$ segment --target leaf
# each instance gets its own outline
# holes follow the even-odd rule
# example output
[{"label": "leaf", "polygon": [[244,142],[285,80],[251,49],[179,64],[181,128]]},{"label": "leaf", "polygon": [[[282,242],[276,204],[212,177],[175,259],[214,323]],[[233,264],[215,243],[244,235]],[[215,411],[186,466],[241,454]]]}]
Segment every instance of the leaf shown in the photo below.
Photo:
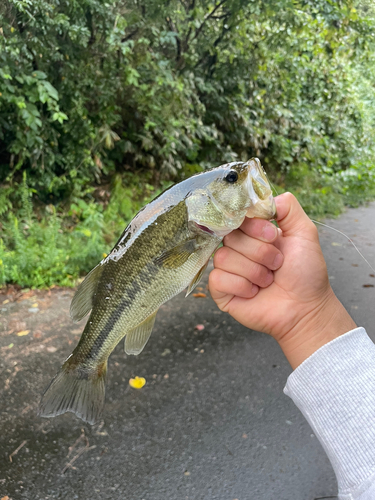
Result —
[{"label": "leaf", "polygon": [[42,81],[41,84],[43,85],[47,92],[50,97],[57,101],[58,101],[59,98],[57,90],[47,81]]},{"label": "leaf", "polygon": [[46,78],[47,78],[47,74],[41,71],[38,70],[33,72],[33,76],[37,78],[42,80]]},{"label": "leaf", "polygon": [[53,121],[57,121],[62,124],[63,122],[64,121],[68,119],[68,117],[65,113],[61,112],[55,112],[54,114],[53,112],[52,119]]},{"label": "leaf", "polygon": [[145,378],[136,376],[135,378],[131,378],[129,381],[129,385],[133,388],[137,389],[141,389],[146,384],[146,380]]},{"label": "leaf", "polygon": [[30,332],[30,330],[25,330],[18,332],[17,335],[18,336],[20,337],[28,335]]},{"label": "leaf", "polygon": [[361,285],[365,288],[368,288],[375,287],[375,285],[371,284],[365,284]]},{"label": "leaf", "polygon": [[87,228],[83,228],[81,231],[86,237],[90,237],[92,236],[92,232]]}]

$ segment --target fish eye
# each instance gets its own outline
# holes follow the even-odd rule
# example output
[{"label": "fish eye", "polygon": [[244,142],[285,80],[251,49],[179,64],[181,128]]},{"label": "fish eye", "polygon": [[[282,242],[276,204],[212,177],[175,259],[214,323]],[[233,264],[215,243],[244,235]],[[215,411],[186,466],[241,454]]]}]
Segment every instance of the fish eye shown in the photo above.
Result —
[{"label": "fish eye", "polygon": [[238,173],[235,171],[231,171],[226,175],[225,179],[227,182],[232,183],[236,182],[238,179]]}]

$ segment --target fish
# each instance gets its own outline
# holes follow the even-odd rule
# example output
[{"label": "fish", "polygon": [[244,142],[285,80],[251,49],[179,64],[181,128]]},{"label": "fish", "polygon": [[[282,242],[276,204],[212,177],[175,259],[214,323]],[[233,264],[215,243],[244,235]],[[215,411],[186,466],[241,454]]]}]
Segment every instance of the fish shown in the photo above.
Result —
[{"label": "fish", "polygon": [[69,411],[92,425],[99,420],[103,411],[105,396],[105,381],[109,356],[118,343],[125,337],[125,353],[133,355],[140,354],[148,341],[160,306],[186,288],[188,296],[199,283],[211,257],[226,235],[240,226],[246,217],[256,217],[271,220],[277,215],[271,188],[259,159],[253,158],[245,162],[231,162],[195,175],[169,188],[142,209],[125,229],[110,253],[90,272],[79,286],[71,302],[70,316],[76,323],[90,313],[79,342],[44,392],[39,407],[39,415],[43,417],[53,417]]}]

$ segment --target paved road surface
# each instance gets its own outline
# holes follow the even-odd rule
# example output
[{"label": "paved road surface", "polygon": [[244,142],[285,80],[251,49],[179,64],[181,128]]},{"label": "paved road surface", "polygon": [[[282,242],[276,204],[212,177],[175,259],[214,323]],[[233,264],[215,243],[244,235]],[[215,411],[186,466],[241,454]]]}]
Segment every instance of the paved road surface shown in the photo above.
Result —
[{"label": "paved road surface", "polygon": [[[32,292],[0,297],[0,381],[1,393],[0,428],[0,498],[37,500],[41,499],[118,500],[309,500],[336,494],[336,483],[332,469],[319,443],[293,403],[281,392],[291,370],[276,343],[266,335],[248,331],[226,315],[219,312],[210,298],[177,297],[164,306],[158,315],[154,333],[140,357],[127,357],[120,344],[110,358],[104,421],[99,426],[89,427],[70,413],[52,420],[37,418],[36,411],[40,393],[78,340],[82,327],[69,321],[68,310],[73,291],[55,289],[49,292]],[[375,341],[375,287],[375,278],[347,241],[341,236],[324,229],[321,238],[333,287],[358,324],[365,326]],[[368,207],[349,211],[331,224],[352,236],[370,261],[375,265],[375,203]],[[146,377],[147,385],[138,391],[128,385],[128,380],[136,375]],[[204,324],[204,330],[194,329],[197,324]],[[18,331],[28,331],[27,335],[17,336]]]}]

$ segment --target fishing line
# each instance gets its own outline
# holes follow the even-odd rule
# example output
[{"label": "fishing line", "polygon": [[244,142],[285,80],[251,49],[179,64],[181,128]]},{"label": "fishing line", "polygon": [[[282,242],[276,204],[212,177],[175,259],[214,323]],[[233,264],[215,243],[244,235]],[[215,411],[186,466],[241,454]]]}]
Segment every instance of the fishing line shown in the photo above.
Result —
[{"label": "fishing line", "polygon": [[[316,224],[318,224],[334,231],[345,237],[353,246],[357,252],[362,258],[372,271],[375,273],[375,269],[374,268],[365,257],[358,248],[354,242],[351,238],[341,231],[333,227],[321,222],[311,219],[310,220]],[[265,173],[265,174],[270,185],[278,197],[278,193],[275,186],[271,181],[266,172]],[[335,498],[337,497],[332,497]]]},{"label": "fishing line", "polygon": [[360,251],[351,238],[341,231],[335,228],[321,222],[311,219],[311,221],[315,223],[335,231],[345,237],[353,246],[358,253],[371,269],[375,274],[375,270],[369,262]]},{"label": "fishing line", "polygon": [[272,189],[273,189],[277,196],[280,194],[277,191],[275,186],[271,181],[268,175],[265,171],[264,169],[263,171],[264,173]]}]

